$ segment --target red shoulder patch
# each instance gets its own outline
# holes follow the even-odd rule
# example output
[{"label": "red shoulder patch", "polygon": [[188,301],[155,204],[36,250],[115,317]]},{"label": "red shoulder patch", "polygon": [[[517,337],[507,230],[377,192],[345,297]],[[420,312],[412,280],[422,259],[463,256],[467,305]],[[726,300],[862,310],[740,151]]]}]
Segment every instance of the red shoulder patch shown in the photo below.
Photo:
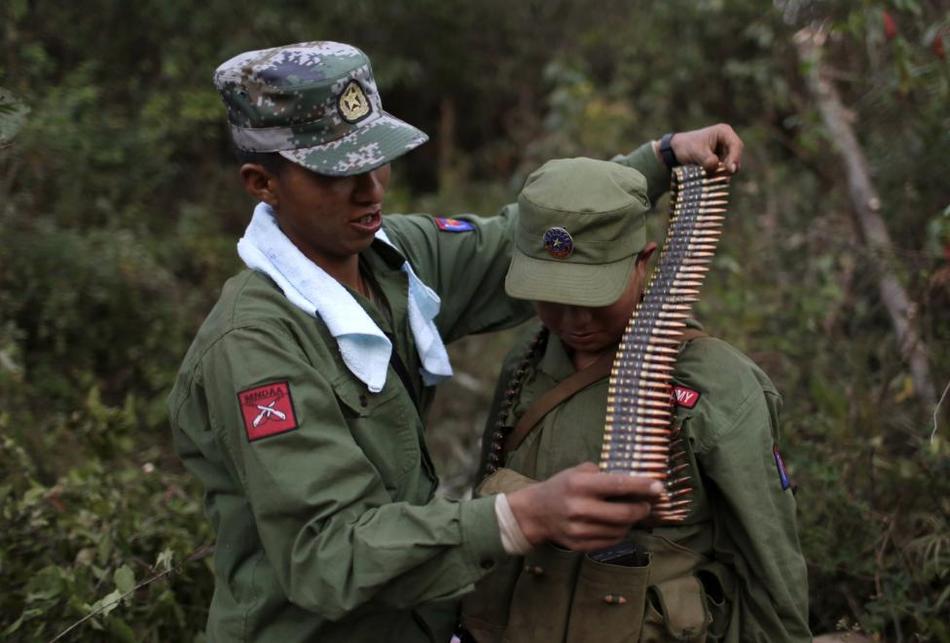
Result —
[{"label": "red shoulder patch", "polygon": [[700,393],[694,390],[681,386],[677,385],[673,387],[674,397],[676,405],[691,409],[694,408],[700,397]]},{"label": "red shoulder patch", "polygon": [[294,430],[298,428],[288,382],[283,380],[239,392],[238,397],[248,440],[253,441]]},{"label": "red shoulder patch", "polygon": [[441,231],[448,232],[461,232],[470,231],[475,229],[475,225],[469,221],[443,217],[436,217],[435,222],[437,226]]}]

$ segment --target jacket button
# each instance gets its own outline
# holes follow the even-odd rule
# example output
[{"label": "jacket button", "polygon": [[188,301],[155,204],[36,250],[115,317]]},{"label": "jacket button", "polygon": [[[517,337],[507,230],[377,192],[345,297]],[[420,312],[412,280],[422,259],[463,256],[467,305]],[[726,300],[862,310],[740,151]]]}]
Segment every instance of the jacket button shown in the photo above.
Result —
[{"label": "jacket button", "polygon": [[495,564],[493,560],[489,559],[484,559],[480,561],[480,565],[482,568],[487,570],[492,568]]},{"label": "jacket button", "polygon": [[361,394],[360,395],[359,400],[362,407],[366,407],[368,404],[368,399],[365,393]]}]

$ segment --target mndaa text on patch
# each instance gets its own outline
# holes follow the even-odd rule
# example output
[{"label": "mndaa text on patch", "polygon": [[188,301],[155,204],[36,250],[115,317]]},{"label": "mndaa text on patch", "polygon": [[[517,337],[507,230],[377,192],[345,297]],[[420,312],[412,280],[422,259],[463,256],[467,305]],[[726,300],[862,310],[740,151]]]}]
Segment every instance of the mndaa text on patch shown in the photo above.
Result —
[{"label": "mndaa text on patch", "polygon": [[288,382],[284,381],[267,384],[240,392],[238,396],[248,440],[253,441],[291,431],[298,428]]}]

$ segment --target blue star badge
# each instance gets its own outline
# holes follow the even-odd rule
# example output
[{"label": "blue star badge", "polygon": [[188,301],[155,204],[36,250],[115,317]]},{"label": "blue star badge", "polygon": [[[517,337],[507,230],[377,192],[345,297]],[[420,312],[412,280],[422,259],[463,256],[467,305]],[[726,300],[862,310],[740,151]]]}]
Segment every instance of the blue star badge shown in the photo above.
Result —
[{"label": "blue star badge", "polygon": [[545,231],[542,238],[543,245],[548,254],[557,259],[566,259],[573,253],[574,247],[573,239],[566,229],[559,227],[552,227]]}]

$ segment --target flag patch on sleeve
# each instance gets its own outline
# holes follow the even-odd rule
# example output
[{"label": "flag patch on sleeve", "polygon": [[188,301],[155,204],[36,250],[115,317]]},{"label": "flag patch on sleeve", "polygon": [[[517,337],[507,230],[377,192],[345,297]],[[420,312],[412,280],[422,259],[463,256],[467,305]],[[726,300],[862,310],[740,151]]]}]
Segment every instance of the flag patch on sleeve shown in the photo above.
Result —
[{"label": "flag patch on sleeve", "polygon": [[446,232],[461,232],[475,230],[475,226],[472,222],[452,218],[436,217],[435,222],[439,229]]},{"label": "flag patch on sleeve", "polygon": [[700,393],[694,390],[681,386],[677,385],[673,387],[674,398],[676,405],[690,409],[694,408],[700,397]]},{"label": "flag patch on sleeve", "polygon": [[298,428],[288,381],[280,381],[238,392],[238,398],[248,440],[252,442],[257,440],[291,431]]},{"label": "flag patch on sleeve", "polygon": [[773,447],[773,456],[777,469],[783,492],[790,487],[790,480],[782,457],[776,444]]}]

